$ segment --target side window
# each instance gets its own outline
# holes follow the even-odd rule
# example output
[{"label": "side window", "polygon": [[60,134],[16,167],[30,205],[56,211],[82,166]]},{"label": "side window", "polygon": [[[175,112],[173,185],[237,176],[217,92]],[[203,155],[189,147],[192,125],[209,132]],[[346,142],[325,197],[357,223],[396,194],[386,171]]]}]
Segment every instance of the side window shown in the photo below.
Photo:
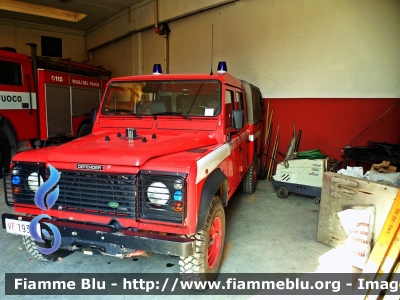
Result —
[{"label": "side window", "polygon": [[225,93],[225,125],[227,129],[233,128],[232,127],[232,113],[234,101],[234,92],[230,90],[226,90]]},{"label": "side window", "polygon": [[11,62],[5,61],[0,61],[0,84],[11,85],[22,85],[22,78],[21,65],[18,63]]},{"label": "side window", "polygon": [[238,110],[244,110],[243,93],[241,92],[236,92],[236,96],[235,109]]}]

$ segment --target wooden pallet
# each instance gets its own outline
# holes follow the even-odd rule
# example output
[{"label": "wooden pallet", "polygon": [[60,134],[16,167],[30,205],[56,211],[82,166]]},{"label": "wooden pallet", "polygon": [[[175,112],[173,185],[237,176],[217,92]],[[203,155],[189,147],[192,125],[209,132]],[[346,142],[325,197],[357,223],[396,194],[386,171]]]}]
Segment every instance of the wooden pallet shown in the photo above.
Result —
[{"label": "wooden pallet", "polygon": [[348,236],[342,227],[340,220],[337,215],[337,213],[350,208],[360,209],[364,207],[375,206],[375,219],[372,234],[372,246],[374,246],[383,227],[386,219],[400,189],[392,185],[377,182],[373,182],[363,178],[357,178],[338,174],[331,172],[324,172],[323,179],[322,192],[320,208],[317,237],[317,241],[332,247],[337,248],[344,245]]}]

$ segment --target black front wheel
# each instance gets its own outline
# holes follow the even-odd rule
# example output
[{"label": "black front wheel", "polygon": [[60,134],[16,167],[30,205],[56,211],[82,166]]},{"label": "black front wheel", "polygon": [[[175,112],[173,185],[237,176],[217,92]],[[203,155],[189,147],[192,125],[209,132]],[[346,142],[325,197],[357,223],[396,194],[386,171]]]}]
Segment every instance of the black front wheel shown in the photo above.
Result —
[{"label": "black front wheel", "polygon": [[68,250],[58,250],[50,254],[44,254],[39,251],[36,246],[37,245],[44,248],[48,247],[52,246],[51,245],[44,243],[40,243],[36,241],[30,236],[23,236],[23,243],[26,249],[30,255],[34,258],[44,261],[55,261],[66,256],[70,253]]},{"label": "black front wheel", "polygon": [[194,255],[186,257],[180,257],[179,264],[183,279],[187,280],[210,281],[214,280],[218,275],[221,263],[224,246],[225,236],[225,214],[221,199],[217,196],[214,196],[212,200],[204,227],[199,232],[194,235],[186,236],[187,237],[196,239],[196,252]]}]

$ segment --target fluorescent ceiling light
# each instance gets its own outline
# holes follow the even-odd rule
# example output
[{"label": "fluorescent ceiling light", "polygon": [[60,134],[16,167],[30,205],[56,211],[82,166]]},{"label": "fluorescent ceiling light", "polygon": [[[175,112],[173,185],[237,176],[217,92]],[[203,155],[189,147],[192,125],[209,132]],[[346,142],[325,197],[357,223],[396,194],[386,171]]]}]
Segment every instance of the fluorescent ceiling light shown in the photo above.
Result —
[{"label": "fluorescent ceiling light", "polygon": [[0,10],[4,10],[34,15],[63,20],[74,22],[78,22],[87,16],[86,14],[78,13],[60,9],[53,8],[45,6],[18,1],[10,0],[0,0]]}]

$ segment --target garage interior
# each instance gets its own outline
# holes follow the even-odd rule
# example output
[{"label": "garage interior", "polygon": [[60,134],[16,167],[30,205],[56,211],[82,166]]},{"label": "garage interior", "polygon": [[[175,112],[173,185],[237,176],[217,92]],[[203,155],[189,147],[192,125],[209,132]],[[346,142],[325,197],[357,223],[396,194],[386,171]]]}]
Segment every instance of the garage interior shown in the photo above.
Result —
[{"label": "garage interior", "polygon": [[[301,137],[298,141],[298,152],[318,149],[331,160],[337,161],[337,170],[362,166],[364,173],[387,158],[376,157],[363,159],[348,154],[351,149],[361,147],[375,147],[376,143],[393,146],[392,166],[400,168],[400,2],[396,0],[324,0],[205,0],[201,1],[179,0],[59,0],[52,2],[41,0],[7,1],[0,0],[0,47],[10,47],[25,55],[32,54],[26,43],[36,43],[38,55],[47,56],[42,37],[54,38],[62,44],[62,58],[103,67],[112,72],[112,77],[151,74],[154,64],[161,64],[165,73],[208,73],[222,61],[227,61],[229,73],[260,88],[265,109],[270,117],[273,110],[271,137],[267,163],[274,156],[277,161],[283,161],[289,149],[295,125],[297,135],[301,129]],[[227,228],[221,272],[232,273],[256,273],[363,272],[344,259],[336,242],[322,243],[321,222],[334,222],[330,214],[322,221],[321,209],[327,206],[323,193],[320,205],[313,202],[314,197],[293,193],[284,199],[279,197],[270,180],[258,180],[257,191],[252,196],[237,191],[226,208]],[[21,237],[10,235],[0,230],[0,263],[3,271],[0,278],[0,294],[4,295],[4,274],[14,272],[95,272],[179,273],[178,258],[154,254],[150,258],[142,257],[128,261],[99,256],[88,257],[76,252],[61,260],[51,263],[32,260],[24,250]],[[399,203],[398,185],[382,183],[385,189],[393,190],[384,209],[376,211],[382,229],[391,207]],[[48,10],[33,16],[31,5],[38,5],[80,13],[67,20],[71,13]],[[0,195],[0,212],[12,213],[12,208],[6,206],[2,189]],[[330,193],[328,177],[324,177],[325,191]],[[371,193],[379,198],[380,184]],[[279,137],[275,157],[272,145]],[[277,162],[273,162],[272,172],[274,175]],[[350,208],[351,204],[344,204],[340,207]]]}]

